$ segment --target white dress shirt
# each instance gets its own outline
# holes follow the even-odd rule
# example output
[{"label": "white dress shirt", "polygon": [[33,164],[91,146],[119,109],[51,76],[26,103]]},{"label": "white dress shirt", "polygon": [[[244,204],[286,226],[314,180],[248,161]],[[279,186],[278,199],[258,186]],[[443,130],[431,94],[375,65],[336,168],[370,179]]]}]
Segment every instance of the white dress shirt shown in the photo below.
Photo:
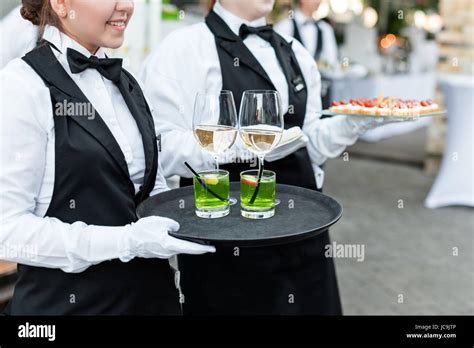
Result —
[{"label": "white dress shirt", "polygon": [[[49,90],[42,80],[26,62],[19,58],[11,61],[0,73],[1,120],[0,177],[0,259],[36,266],[59,268],[72,272],[87,268],[91,263],[81,258],[81,255],[104,255],[113,258],[117,253],[117,245],[111,245],[110,234],[123,227],[108,227],[87,225],[82,222],[64,223],[55,218],[44,216],[51,202],[55,177],[55,139],[53,111]],[[53,49],[53,53],[65,70],[86,96],[106,123],[121,149],[127,163],[131,179],[137,193],[143,181],[145,168],[144,152],[141,135],[136,123],[117,87],[94,69],[88,69],[78,74],[72,74],[67,61],[66,48],[72,48],[90,58],[90,52],[55,27],[47,26],[43,38],[55,45],[60,51]],[[168,189],[160,168],[152,195]],[[27,244],[35,249],[27,255],[16,252],[20,248],[26,248]],[[106,56],[100,48],[96,54],[100,59]]]},{"label": "white dress shirt", "polygon": [[[162,137],[162,151],[161,155],[165,177],[176,175],[187,177],[192,176],[182,162],[187,161],[197,169],[213,167],[213,158],[198,146],[193,136],[192,123],[194,101],[197,92],[219,93],[222,88],[222,75],[214,36],[204,22],[179,29],[169,34],[149,56],[139,76],[144,83],[148,98],[157,111],[157,131]],[[308,91],[308,98],[303,131],[309,138],[307,146],[317,177],[322,175],[318,166],[327,159],[340,155],[347,145],[351,145],[356,141],[357,136],[354,129],[348,126],[344,116],[329,118],[321,120],[320,75],[314,59],[300,43],[293,39],[292,46],[305,79]],[[273,49],[269,43],[258,36],[251,34],[243,42],[260,63],[274,84],[281,96],[284,114],[288,109],[288,85]],[[238,35],[240,26],[245,23],[250,26],[258,26],[266,24],[264,17],[251,23],[228,12],[217,1],[213,10],[227,23],[232,31]],[[289,42],[292,38],[285,37]]]},{"label": "white dress shirt", "polygon": [[[307,49],[313,57],[315,56],[317,45],[319,39],[317,35],[317,29],[314,23],[314,19],[306,16],[298,9],[294,13],[294,17],[301,37],[302,43]],[[322,20],[318,20],[318,26],[320,27],[323,40],[323,45],[319,59],[331,65],[336,65],[338,61],[338,50],[334,31],[330,24]],[[294,37],[294,28],[292,20],[290,18],[286,18],[275,25],[275,30],[282,35]]]},{"label": "white dress shirt", "polygon": [[21,57],[35,47],[38,36],[38,27],[23,18],[20,13],[21,6],[18,6],[3,18],[0,21],[0,70],[7,65],[10,60]]}]

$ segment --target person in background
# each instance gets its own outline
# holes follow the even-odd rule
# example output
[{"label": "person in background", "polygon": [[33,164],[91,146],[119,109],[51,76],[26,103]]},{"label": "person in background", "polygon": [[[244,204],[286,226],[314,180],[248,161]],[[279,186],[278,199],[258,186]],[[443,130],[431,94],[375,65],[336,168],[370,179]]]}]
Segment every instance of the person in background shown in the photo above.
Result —
[{"label": "person in background", "polygon": [[[179,29],[169,34],[147,58],[140,75],[151,104],[158,109],[157,131],[160,135],[165,176],[179,175],[183,179],[192,178],[191,174],[183,163],[187,160],[195,169],[208,169],[213,167],[213,158],[199,147],[193,136],[192,117],[195,98],[198,91],[216,95],[222,90],[232,90],[238,111],[243,91],[256,89],[277,90],[281,96],[285,128],[299,127],[309,141],[296,141],[285,154],[276,149],[267,155],[265,168],[277,172],[277,182],[317,190],[322,187],[323,178],[319,166],[329,158],[337,157],[363,133],[379,123],[375,119],[341,116],[321,120],[320,75],[314,59],[299,42],[278,34],[266,22],[266,16],[273,10],[274,0],[221,0],[216,3],[204,22]],[[329,234],[326,230],[321,235],[291,244],[269,247],[241,248],[237,258],[233,247],[218,247],[216,253],[194,257],[178,256],[184,300],[184,315],[297,315],[301,314],[340,315],[342,311],[333,259],[324,256],[325,246],[330,243]],[[239,181],[239,173],[250,168],[242,159],[249,158],[244,154],[240,157],[243,145],[238,141],[221,162],[221,168],[228,170],[232,181]],[[291,293],[296,297],[293,304],[287,300]],[[237,161],[225,162],[227,157]]]},{"label": "person in background", "polygon": [[298,0],[296,9],[286,18],[282,20],[275,25],[275,30],[282,35],[287,35],[293,37],[303,44],[304,46],[317,61],[323,61],[329,65],[333,65],[337,64],[338,58],[338,50],[334,30],[330,24],[323,20],[315,20],[314,15],[321,3],[321,0]]},{"label": "person in background", "polygon": [[[334,31],[331,25],[323,20],[315,20],[314,15],[321,3],[321,0],[297,0],[297,8],[293,11],[289,13],[287,17],[275,25],[275,30],[282,35],[287,35],[293,37],[304,45],[320,66],[320,68],[324,65],[330,67],[338,65],[338,50]],[[328,108],[331,102],[330,97],[330,80],[323,78],[321,88],[322,104],[324,109]]]}]

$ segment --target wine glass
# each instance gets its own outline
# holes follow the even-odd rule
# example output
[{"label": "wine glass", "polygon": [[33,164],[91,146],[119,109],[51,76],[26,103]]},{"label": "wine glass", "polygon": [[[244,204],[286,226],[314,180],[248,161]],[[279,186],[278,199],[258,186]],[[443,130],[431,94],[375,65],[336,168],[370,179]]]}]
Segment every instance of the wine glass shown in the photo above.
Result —
[{"label": "wine glass", "polygon": [[[219,168],[218,156],[231,147],[235,142],[237,135],[237,114],[234,100],[232,92],[227,90],[223,90],[219,93],[213,93],[199,92],[196,96],[193,115],[193,130],[195,138],[202,149],[213,155],[216,170],[220,169]],[[229,203],[232,205],[236,204],[237,200],[231,196]]]},{"label": "wine glass", "polygon": [[265,155],[274,149],[280,142],[282,137],[284,126],[284,119],[282,113],[280,96],[278,92],[273,90],[248,90],[243,93],[239,115],[239,134],[243,143],[247,149],[258,157],[259,161],[259,174],[258,181],[259,183],[263,172],[264,160]]},{"label": "wine glass", "polygon": [[278,92],[271,90],[251,90],[243,92],[239,116],[239,133],[243,143],[249,151],[258,156],[259,160],[259,170],[263,167],[265,155],[275,148],[279,143],[282,137],[284,126],[284,121],[281,108],[281,100]]}]

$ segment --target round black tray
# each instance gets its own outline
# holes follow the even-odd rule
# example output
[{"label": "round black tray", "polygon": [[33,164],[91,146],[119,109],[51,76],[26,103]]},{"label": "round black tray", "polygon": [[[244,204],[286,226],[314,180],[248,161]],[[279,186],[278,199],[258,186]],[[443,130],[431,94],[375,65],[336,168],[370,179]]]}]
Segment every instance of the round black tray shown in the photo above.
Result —
[{"label": "round black tray", "polygon": [[[230,214],[226,217],[215,219],[204,219],[196,216],[192,186],[167,191],[151,197],[140,204],[137,210],[138,217],[161,216],[173,219],[180,223],[180,230],[176,232],[170,232],[171,236],[205,244],[231,244],[235,246],[262,246],[291,243],[320,234],[339,220],[342,214],[342,206],[332,198],[319,192],[294,186],[277,184],[276,195],[282,202],[276,207],[275,215],[271,218],[262,220],[253,220],[242,217],[240,211],[240,201],[235,205],[230,207]],[[240,183],[234,181],[231,185],[231,196],[240,199]]]}]

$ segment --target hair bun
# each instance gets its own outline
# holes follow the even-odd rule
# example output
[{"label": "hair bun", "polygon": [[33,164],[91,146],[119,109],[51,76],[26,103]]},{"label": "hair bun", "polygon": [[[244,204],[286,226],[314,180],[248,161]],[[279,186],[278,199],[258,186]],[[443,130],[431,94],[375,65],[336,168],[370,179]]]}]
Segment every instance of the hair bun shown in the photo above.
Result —
[{"label": "hair bun", "polygon": [[41,16],[42,12],[43,2],[42,0],[22,0],[22,6],[20,12],[22,17],[37,26],[41,24]]}]

